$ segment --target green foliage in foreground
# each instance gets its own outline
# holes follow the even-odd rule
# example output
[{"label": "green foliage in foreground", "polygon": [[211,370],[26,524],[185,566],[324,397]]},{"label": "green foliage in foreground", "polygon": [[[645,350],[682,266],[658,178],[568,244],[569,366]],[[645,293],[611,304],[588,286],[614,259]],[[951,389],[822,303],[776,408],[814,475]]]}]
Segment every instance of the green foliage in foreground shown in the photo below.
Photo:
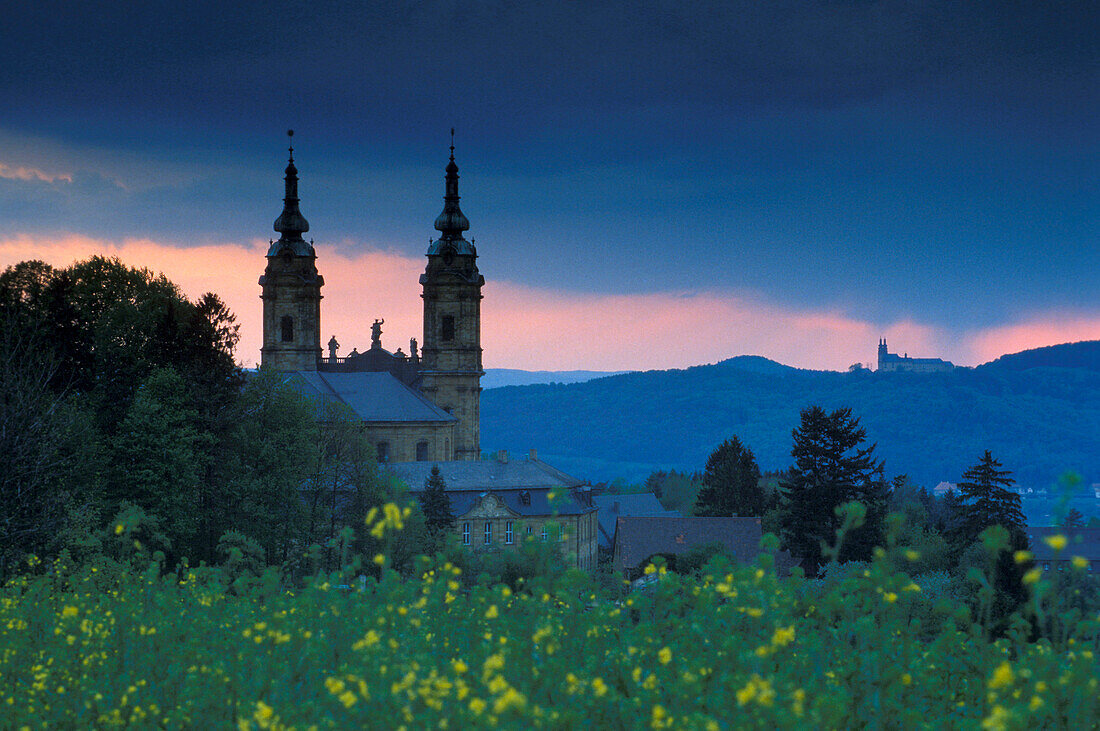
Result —
[{"label": "green foliage in foreground", "polygon": [[240,576],[233,585],[219,569],[186,569],[164,576],[155,561],[146,572],[56,563],[51,570],[12,581],[0,591],[0,721],[3,727],[341,727],[406,728],[451,727],[744,728],[807,727],[1061,728],[1093,726],[1100,720],[1096,621],[1054,611],[1051,588],[1035,575],[1029,609],[1037,621],[1018,620],[1001,639],[992,639],[959,604],[938,598],[934,578],[913,580],[898,567],[907,560],[880,550],[871,564],[853,565],[822,582],[773,578],[767,553],[756,566],[729,567],[716,558],[697,580],[663,572],[647,592],[620,597],[599,591],[589,578],[577,572],[523,583],[518,590],[468,579],[449,563],[424,559],[417,579],[403,579],[391,571],[346,588],[340,575],[320,576],[298,591],[288,592],[272,570],[261,578]]}]

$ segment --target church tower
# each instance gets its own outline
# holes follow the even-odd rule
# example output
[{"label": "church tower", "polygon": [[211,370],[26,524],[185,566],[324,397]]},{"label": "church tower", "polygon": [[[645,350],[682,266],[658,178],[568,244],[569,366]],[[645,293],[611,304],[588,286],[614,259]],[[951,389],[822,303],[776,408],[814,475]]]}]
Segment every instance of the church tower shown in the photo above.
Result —
[{"label": "church tower", "polygon": [[464,239],[463,232],[469,230],[469,222],[459,208],[458,169],[455,161],[452,129],[451,157],[446,169],[444,207],[434,225],[441,235],[428,246],[426,272],[420,276],[424,311],[421,383],[421,391],[438,406],[453,414],[459,422],[455,426],[453,452],[455,460],[480,460],[479,422],[480,416],[480,377],[484,375],[480,342],[480,304],[484,279],[477,267],[477,254],[474,245]]},{"label": "church tower", "polygon": [[289,147],[289,162],[285,172],[285,194],[283,211],[274,224],[274,230],[280,233],[280,239],[272,243],[266,256],[267,266],[258,283],[262,286],[263,314],[263,345],[261,349],[261,367],[282,371],[316,371],[321,357],[320,336],[320,290],[324,283],[316,268],[316,257],[312,242],[304,241],[302,234],[309,230],[308,223],[299,210],[298,177],[293,158],[293,148]]}]

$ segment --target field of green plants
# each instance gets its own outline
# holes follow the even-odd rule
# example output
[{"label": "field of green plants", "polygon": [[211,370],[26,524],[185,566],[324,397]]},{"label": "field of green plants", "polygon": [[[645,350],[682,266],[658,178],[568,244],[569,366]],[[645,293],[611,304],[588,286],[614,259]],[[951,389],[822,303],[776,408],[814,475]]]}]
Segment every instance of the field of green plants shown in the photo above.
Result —
[{"label": "field of green plants", "polygon": [[[216,727],[261,728],[577,728],[983,728],[992,729],[1083,728],[1100,722],[1096,617],[1062,612],[1039,571],[1024,577],[1032,593],[1028,611],[996,639],[965,608],[909,577],[904,567],[917,559],[912,550],[877,550],[875,560],[823,581],[776,577],[766,550],[755,565],[732,567],[717,559],[698,577],[683,577],[651,565],[659,579],[643,592],[609,588],[578,572],[522,582],[515,588],[468,576],[446,559],[422,559],[416,576],[400,577],[379,554],[375,576],[360,582],[353,571],[318,576],[291,591],[273,569],[259,577],[203,567],[168,570],[145,555],[146,569],[98,566],[38,565],[0,589],[0,728]],[[400,513],[394,508],[372,517],[378,536],[400,526]]]}]

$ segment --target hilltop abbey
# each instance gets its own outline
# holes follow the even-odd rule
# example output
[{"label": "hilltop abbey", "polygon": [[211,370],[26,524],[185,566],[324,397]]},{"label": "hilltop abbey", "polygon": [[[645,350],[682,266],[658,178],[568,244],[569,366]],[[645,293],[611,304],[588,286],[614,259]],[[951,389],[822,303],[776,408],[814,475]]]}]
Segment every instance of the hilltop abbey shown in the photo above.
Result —
[{"label": "hilltop abbey", "polygon": [[423,302],[423,340],[420,352],[412,338],[408,354],[383,349],[381,339],[383,320],[374,320],[370,349],[339,358],[336,338],[329,339],[327,356],[322,356],[320,320],[323,278],[318,271],[314,246],[303,237],[310,227],[299,208],[298,175],[292,148],[285,172],[284,209],[273,225],[281,237],[270,244],[262,277],[263,325],[261,367],[293,375],[297,387],[310,395],[342,401],[360,418],[381,462],[479,460],[481,455],[479,429],[482,364],[480,309],[484,279],[478,269],[476,247],[463,236],[470,223],[459,207],[458,172],[452,140],[450,161],[446,166],[444,208],[434,223],[439,235],[428,247],[426,268],[420,279]]}]

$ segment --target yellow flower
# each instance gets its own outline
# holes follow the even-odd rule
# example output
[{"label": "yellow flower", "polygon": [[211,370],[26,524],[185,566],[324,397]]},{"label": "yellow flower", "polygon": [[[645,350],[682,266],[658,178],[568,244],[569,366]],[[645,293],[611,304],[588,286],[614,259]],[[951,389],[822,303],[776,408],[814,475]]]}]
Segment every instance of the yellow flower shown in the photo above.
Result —
[{"label": "yellow flower", "polygon": [[989,689],[998,689],[1004,687],[1013,683],[1015,678],[1011,666],[1008,661],[1004,661],[995,670],[988,684]]},{"label": "yellow flower", "polygon": [[1011,715],[1001,705],[994,705],[989,716],[984,719],[981,724],[981,728],[993,731],[1002,731],[1007,728],[1007,723]]},{"label": "yellow flower", "polygon": [[665,720],[668,716],[667,711],[659,704],[655,704],[652,709],[651,714],[651,727],[656,729],[661,728],[667,725]]},{"label": "yellow flower", "polygon": [[1033,558],[1033,554],[1029,551],[1023,550],[1018,550],[1013,554],[1014,560],[1017,564],[1021,564],[1025,563],[1029,561]]},{"label": "yellow flower", "polygon": [[756,694],[756,688],[755,684],[751,682],[743,688],[737,691],[736,696],[739,707],[742,706],[751,701]]},{"label": "yellow flower", "polygon": [[1042,575],[1042,570],[1036,567],[1031,569],[1024,574],[1022,578],[1022,582],[1029,585],[1038,582]]},{"label": "yellow flower", "polygon": [[1029,710],[1034,711],[1041,707],[1044,703],[1042,699],[1038,695],[1033,695],[1029,703]]},{"label": "yellow flower", "polygon": [[254,717],[262,724],[270,720],[274,713],[273,708],[269,706],[262,701],[257,701]]},{"label": "yellow flower", "polygon": [[648,564],[644,571],[645,575],[649,575],[655,573],[657,570],[656,566],[652,564]]},{"label": "yellow flower", "polygon": [[78,615],[79,611],[76,607],[72,606],[65,606],[62,612],[62,617],[66,618],[73,617]]},{"label": "yellow flower", "polygon": [[608,687],[602,678],[597,677],[592,682],[592,688],[596,697],[602,697],[607,693]]},{"label": "yellow flower", "polygon": [[914,562],[920,559],[920,554],[917,550],[909,549],[905,551],[905,558],[911,562]]},{"label": "yellow flower", "polygon": [[462,674],[468,671],[468,667],[466,663],[461,660],[456,660],[452,662],[452,667],[454,671],[458,674]]},{"label": "yellow flower", "polygon": [[115,526],[115,527],[114,531],[116,535],[119,535],[123,533],[124,529],[124,525],[120,523]]},{"label": "yellow flower", "polygon": [[790,626],[785,628],[776,628],[773,634],[772,641],[772,645],[776,647],[781,647],[787,645],[795,639],[795,630],[793,625]]},{"label": "yellow flower", "polygon": [[672,657],[672,653],[670,649],[666,646],[658,652],[658,659],[662,665],[666,665],[670,662]]},{"label": "yellow flower", "polygon": [[1072,559],[1072,564],[1075,568],[1084,570],[1088,567],[1089,563],[1087,559],[1081,556],[1074,556]]},{"label": "yellow flower", "polygon": [[912,684],[912,676],[908,673],[906,673],[901,676],[901,680],[903,685],[908,686]]},{"label": "yellow flower", "polygon": [[1050,547],[1056,551],[1060,552],[1065,549],[1068,543],[1068,540],[1066,536],[1062,534],[1056,534],[1044,538],[1044,542]]},{"label": "yellow flower", "polygon": [[374,563],[380,566],[384,565],[385,561],[385,557],[384,554],[376,554],[373,558]]},{"label": "yellow flower", "polygon": [[897,601],[898,594],[891,592],[885,592],[883,596],[884,600],[889,603],[893,603]]},{"label": "yellow flower", "polygon": [[349,708],[356,703],[357,699],[355,695],[350,691],[344,691],[339,697],[339,699],[346,708]]},{"label": "yellow flower", "polygon": [[496,604],[489,606],[484,615],[488,619],[493,619],[498,618],[499,614]]},{"label": "yellow flower", "polygon": [[486,702],[479,698],[473,698],[469,704],[469,709],[476,715],[481,715],[487,706]]}]

